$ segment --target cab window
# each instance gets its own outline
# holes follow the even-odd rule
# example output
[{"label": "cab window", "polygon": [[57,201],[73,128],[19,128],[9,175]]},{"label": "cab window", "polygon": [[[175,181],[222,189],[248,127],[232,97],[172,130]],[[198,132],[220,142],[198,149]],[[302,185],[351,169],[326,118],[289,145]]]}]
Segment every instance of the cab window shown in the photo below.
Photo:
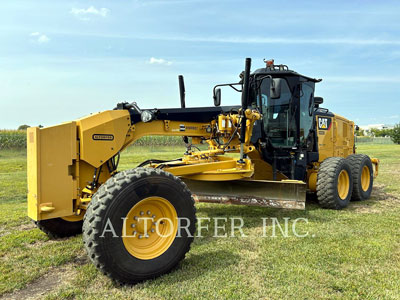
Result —
[{"label": "cab window", "polygon": [[261,100],[263,117],[264,131],[266,135],[275,147],[291,147],[295,145],[297,128],[296,125],[295,111],[292,106],[292,95],[288,84],[286,80],[282,79],[280,84],[281,88],[279,98],[272,98],[269,91],[270,87],[270,80],[264,80],[260,88]]}]

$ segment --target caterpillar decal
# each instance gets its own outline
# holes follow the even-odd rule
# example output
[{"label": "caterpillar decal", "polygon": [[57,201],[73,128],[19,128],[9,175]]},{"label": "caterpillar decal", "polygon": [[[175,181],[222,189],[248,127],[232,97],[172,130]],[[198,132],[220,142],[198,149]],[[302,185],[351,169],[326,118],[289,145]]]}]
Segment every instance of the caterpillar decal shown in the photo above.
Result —
[{"label": "caterpillar decal", "polygon": [[327,117],[318,117],[318,129],[323,130],[330,130],[332,122],[332,119]]}]

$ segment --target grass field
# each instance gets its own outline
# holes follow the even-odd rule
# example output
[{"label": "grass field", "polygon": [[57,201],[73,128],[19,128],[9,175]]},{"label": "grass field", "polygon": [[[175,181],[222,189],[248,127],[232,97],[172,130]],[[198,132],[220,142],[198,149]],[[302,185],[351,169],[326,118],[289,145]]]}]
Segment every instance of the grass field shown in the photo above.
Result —
[{"label": "grass field", "polygon": [[[241,216],[245,222],[244,232],[248,238],[212,238],[213,230],[193,242],[192,249],[177,270],[160,278],[130,287],[115,286],[108,278],[99,273],[86,257],[80,236],[68,239],[53,241],[35,227],[26,216],[26,155],[24,151],[0,150],[0,295],[0,299],[25,299],[29,297],[51,299],[208,299],[280,299],[284,298],[299,299],[337,299],[341,298],[364,299],[400,299],[400,145],[373,145],[361,144],[358,151],[379,158],[381,163],[372,198],[366,202],[353,203],[343,211],[323,210],[314,202],[308,201],[306,211],[292,211],[253,207],[197,204],[198,217]],[[121,169],[130,168],[148,158],[170,159],[179,156],[183,150],[177,147],[163,147],[153,148],[137,147],[128,149],[121,157]],[[297,223],[297,232],[309,232],[308,237],[262,237],[262,218],[276,217],[283,223],[283,217],[295,218],[303,217],[308,219],[308,223],[302,222]]]}]

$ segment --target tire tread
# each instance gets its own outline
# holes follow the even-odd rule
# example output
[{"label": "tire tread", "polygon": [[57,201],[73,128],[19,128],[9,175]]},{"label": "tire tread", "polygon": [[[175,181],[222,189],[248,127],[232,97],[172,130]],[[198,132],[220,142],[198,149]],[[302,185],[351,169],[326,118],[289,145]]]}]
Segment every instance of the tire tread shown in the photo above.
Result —
[{"label": "tire tread", "polygon": [[[159,169],[147,168],[141,167],[120,172],[115,176],[109,179],[95,194],[92,198],[87,211],[84,217],[83,228],[83,242],[90,259],[97,268],[104,274],[109,277],[118,284],[122,285],[129,284],[134,284],[143,280],[126,280],[122,278],[115,273],[112,268],[109,268],[105,260],[104,255],[96,242],[96,235],[100,234],[101,228],[102,215],[104,215],[107,208],[121,189],[127,186],[131,182],[139,179],[140,178],[155,175],[169,177],[182,186],[184,193],[189,194],[192,201],[193,215],[195,216],[196,212],[195,203],[191,193],[184,182],[172,174]],[[163,272],[154,275],[154,278],[169,272],[178,265],[180,261],[184,259],[186,254],[190,249],[193,239],[192,237],[190,242],[186,244],[186,247],[177,261],[177,263],[169,268],[168,272]],[[197,222],[196,217],[194,222]]]},{"label": "tire tread", "polygon": [[361,174],[359,171],[361,166],[365,160],[366,159],[370,160],[369,156],[364,154],[351,154],[353,155],[349,155],[346,159],[347,161],[350,165],[352,171],[353,181],[353,185],[352,200],[355,201],[359,201],[364,200],[364,198],[358,185],[360,178]]},{"label": "tire tread", "polygon": [[[329,157],[322,162],[318,171],[317,178],[317,193],[318,201],[321,207],[325,208],[338,210],[343,208],[338,202],[336,195],[337,192],[335,182],[338,172],[342,167],[342,165],[345,161],[345,159],[341,157]],[[351,176],[351,174],[348,175]]]}]

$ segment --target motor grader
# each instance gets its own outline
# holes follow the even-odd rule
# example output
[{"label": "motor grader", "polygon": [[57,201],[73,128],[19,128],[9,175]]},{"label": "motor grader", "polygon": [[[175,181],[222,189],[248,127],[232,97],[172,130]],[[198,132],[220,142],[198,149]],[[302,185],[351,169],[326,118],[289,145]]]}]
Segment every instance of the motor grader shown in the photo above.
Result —
[{"label": "motor grader", "polygon": [[[320,107],[324,99],[314,96],[315,84],[321,81],[294,72],[285,65],[275,65],[273,60],[266,61],[266,66],[251,72],[251,59],[247,58],[239,82],[216,85],[213,90],[214,107],[186,108],[183,76],[179,77],[181,108],[153,109],[142,109],[135,103],[120,103],[112,110],[95,113],[77,120],[46,128],[27,128],[28,180],[28,214],[41,230],[53,237],[66,237],[83,232],[84,245],[91,260],[101,271],[120,283],[134,283],[161,275],[171,270],[183,259],[193,240],[196,220],[194,200],[207,202],[252,205],[292,209],[305,209],[306,193],[315,193],[322,208],[343,209],[353,200],[364,200],[370,197],[374,178],[378,171],[378,160],[356,152],[354,140],[355,123]],[[119,154],[142,136],[181,136],[187,148],[182,157],[167,161],[155,158],[145,161],[135,168],[118,172]],[[241,93],[241,106],[221,106],[221,89],[229,87]]]}]

